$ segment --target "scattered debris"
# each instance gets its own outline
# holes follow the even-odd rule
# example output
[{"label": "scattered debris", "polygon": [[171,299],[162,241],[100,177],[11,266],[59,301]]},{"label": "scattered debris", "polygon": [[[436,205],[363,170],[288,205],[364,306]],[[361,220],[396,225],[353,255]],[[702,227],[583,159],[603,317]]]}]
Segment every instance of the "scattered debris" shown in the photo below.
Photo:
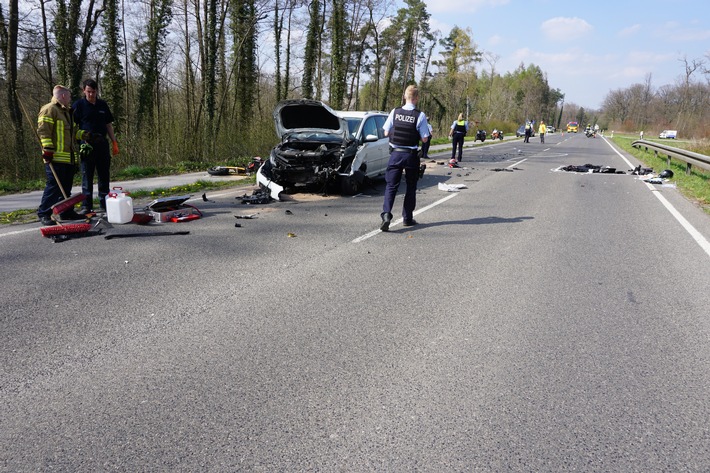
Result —
[{"label": "scattered debris", "polygon": [[464,184],[452,184],[438,183],[438,189],[443,191],[450,192],[457,192],[461,189],[466,188],[468,187]]},{"label": "scattered debris", "polygon": [[652,168],[644,168],[640,165],[637,166],[637,167],[630,171],[629,172],[633,175],[646,175],[654,173]]},{"label": "scattered debris", "polygon": [[208,202],[215,203],[215,201],[211,200],[208,199],[205,192],[202,195],[202,199],[204,202]]},{"label": "scattered debris", "polygon": [[286,215],[293,215],[293,212],[292,211],[287,209],[285,212]]},{"label": "scattered debris", "polygon": [[607,166],[602,166],[589,164],[585,164],[581,166],[573,165],[564,166],[558,169],[565,171],[571,172],[590,173],[596,173],[619,174],[626,174],[621,171],[617,171],[616,168],[611,167]]},{"label": "scattered debris", "polygon": [[91,230],[80,233],[62,234],[51,235],[50,238],[55,243],[60,243],[69,240],[88,237],[95,236],[103,234],[103,229],[100,229],[96,231]]},{"label": "scattered debris", "polygon": [[249,196],[246,194],[240,197],[235,197],[242,200],[242,204],[267,204],[273,200],[268,189],[259,188],[261,189],[254,190],[251,196]]},{"label": "scattered debris", "polygon": [[287,237],[291,238],[295,238],[297,234],[290,232],[288,234],[287,232]]},{"label": "scattered debris", "polygon": [[143,237],[163,236],[178,235],[188,235],[191,233],[188,231],[179,231],[175,232],[160,232],[138,233],[128,233],[110,234],[103,237],[108,240],[120,238]]},{"label": "scattered debris", "polygon": [[506,172],[513,172],[513,169],[503,168],[494,168],[490,171],[499,172],[503,171]]},{"label": "scattered debris", "polygon": [[242,226],[241,224],[237,222],[234,226],[237,227],[242,227]]},{"label": "scattered debris", "polygon": [[235,215],[234,217],[238,219],[256,219],[258,214],[250,214],[246,215]]}]

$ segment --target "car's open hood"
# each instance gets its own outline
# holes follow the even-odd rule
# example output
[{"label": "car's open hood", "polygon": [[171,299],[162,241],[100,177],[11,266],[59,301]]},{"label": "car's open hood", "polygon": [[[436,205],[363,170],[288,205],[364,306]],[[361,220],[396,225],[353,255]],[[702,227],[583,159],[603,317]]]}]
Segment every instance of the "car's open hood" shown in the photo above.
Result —
[{"label": "car's open hood", "polygon": [[308,99],[284,100],[277,104],[273,113],[276,130],[279,136],[283,139],[289,134],[296,132],[306,132],[312,130],[316,132],[338,134],[345,140],[349,133],[346,121],[337,115],[335,111],[322,102]]}]

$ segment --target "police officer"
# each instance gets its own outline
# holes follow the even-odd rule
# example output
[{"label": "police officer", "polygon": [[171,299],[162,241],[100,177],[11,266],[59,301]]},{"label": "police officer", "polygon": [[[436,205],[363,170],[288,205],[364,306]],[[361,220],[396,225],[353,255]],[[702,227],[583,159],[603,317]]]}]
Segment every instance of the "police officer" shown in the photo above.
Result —
[{"label": "police officer", "polygon": [[526,120],[525,131],[525,135],[524,142],[529,144],[529,140],[532,133],[533,128],[532,127],[532,123],[528,120],[527,122]]},{"label": "police officer", "polygon": [[416,187],[419,176],[419,161],[417,148],[419,141],[427,142],[430,136],[428,124],[425,114],[415,108],[418,101],[418,87],[411,85],[406,88],[404,95],[405,105],[392,110],[383,126],[384,135],[389,137],[390,156],[385,176],[386,185],[380,231],[387,232],[393,217],[391,212],[403,172],[405,173],[406,189],[402,213],[404,226],[412,226],[417,224],[413,217],[413,213],[416,205]]},{"label": "police officer", "polygon": [[467,121],[463,119],[463,113],[459,113],[458,118],[452,123],[449,134],[452,139],[452,151],[451,160],[456,159],[456,151],[458,147],[458,162],[462,161],[462,153],[464,141],[469,125]]}]

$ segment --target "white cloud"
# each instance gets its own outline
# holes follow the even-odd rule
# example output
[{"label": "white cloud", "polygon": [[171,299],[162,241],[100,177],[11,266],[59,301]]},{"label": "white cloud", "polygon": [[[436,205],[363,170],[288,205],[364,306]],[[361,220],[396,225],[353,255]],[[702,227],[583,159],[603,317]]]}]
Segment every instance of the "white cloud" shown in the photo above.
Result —
[{"label": "white cloud", "polygon": [[511,0],[469,0],[463,3],[459,0],[427,0],[427,10],[431,13],[440,13],[455,12],[460,13],[462,12],[471,13],[483,10],[489,8],[494,8],[509,4]]},{"label": "white cloud", "polygon": [[566,41],[579,38],[594,30],[592,26],[584,20],[576,17],[572,18],[556,17],[542,22],[541,30],[548,39],[554,41]]},{"label": "white cloud", "polygon": [[620,37],[627,37],[635,35],[635,34],[641,30],[641,25],[639,24],[635,24],[633,25],[625,28],[620,31],[617,35]]},{"label": "white cloud", "polygon": [[487,44],[490,46],[496,46],[502,43],[503,41],[503,37],[499,35],[494,35],[487,40]]}]

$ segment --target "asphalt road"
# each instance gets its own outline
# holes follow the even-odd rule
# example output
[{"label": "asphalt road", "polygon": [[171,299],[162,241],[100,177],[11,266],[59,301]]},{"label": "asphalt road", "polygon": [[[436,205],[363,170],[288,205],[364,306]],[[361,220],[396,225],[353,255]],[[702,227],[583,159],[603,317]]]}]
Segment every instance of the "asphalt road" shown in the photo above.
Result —
[{"label": "asphalt road", "polygon": [[[419,226],[405,228],[396,220],[389,233],[377,232],[383,184],[352,198],[293,195],[294,200],[261,206],[238,203],[243,190],[221,191],[198,205],[205,218],[187,223],[152,227],[115,226],[112,233],[189,230],[189,235],[106,240],[99,235],[55,244],[34,231],[0,230],[3,289],[0,296],[0,471],[434,471],[710,471],[710,274],[710,219],[670,187],[651,187],[631,175],[581,174],[556,171],[562,165],[591,163],[629,170],[637,163],[617,153],[602,138],[548,136],[547,144],[514,142],[467,150],[462,169],[431,163],[418,192]],[[438,183],[466,184],[458,194],[439,191]]]}]

